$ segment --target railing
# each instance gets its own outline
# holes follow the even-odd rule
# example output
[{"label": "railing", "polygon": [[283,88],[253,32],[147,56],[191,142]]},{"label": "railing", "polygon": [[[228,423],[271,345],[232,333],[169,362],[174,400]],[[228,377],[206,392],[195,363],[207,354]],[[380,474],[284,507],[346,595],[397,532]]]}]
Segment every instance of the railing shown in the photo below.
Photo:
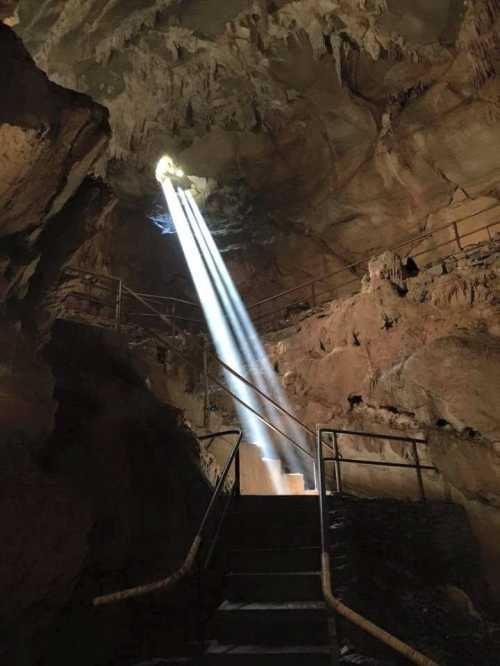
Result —
[{"label": "railing", "polygon": [[179,332],[197,332],[206,328],[199,303],[180,298],[142,293],[138,294],[144,301],[154,307],[154,311],[143,309],[124,287],[123,281],[119,277],[98,274],[91,271],[67,267],[61,273],[61,280],[70,284],[73,279],[78,281],[79,289],[71,289],[64,297],[65,318],[87,323],[92,320],[93,325],[118,330],[123,326],[134,324],[140,326],[148,325],[151,321],[161,316],[171,321],[174,336]]},{"label": "railing", "polygon": [[[416,473],[418,491],[421,501],[426,501],[423,475],[422,471],[439,471],[435,466],[421,464],[418,446],[427,443],[426,440],[409,437],[362,432],[358,431],[327,428],[320,428],[316,437],[325,444],[323,437],[330,434],[333,439],[333,456],[321,458],[323,463],[334,463],[335,492],[343,493],[342,472],[342,464],[372,466],[388,468],[401,468],[414,469]],[[365,437],[373,439],[396,442],[403,444],[407,444],[411,446],[414,463],[401,463],[355,458],[347,458],[342,455],[340,441],[340,436]]]},{"label": "railing", "polygon": [[[364,465],[380,465],[388,467],[402,467],[416,469],[418,482],[424,501],[423,479],[421,473],[423,469],[437,469],[433,467],[420,464],[417,445],[427,443],[421,439],[363,432],[318,427],[316,438],[316,459],[320,516],[321,544],[321,570],[323,595],[329,608],[360,628],[367,633],[419,666],[438,666],[436,663],[347,606],[333,594],[331,564],[328,534],[328,513],[325,468],[325,462],[335,462],[336,493],[342,493],[341,468],[342,463],[352,463]],[[341,435],[360,436],[412,444],[415,460],[415,464],[377,462],[369,460],[342,458],[337,439]],[[334,438],[334,456],[325,458],[323,454],[323,448],[325,444],[322,437],[326,434],[332,434]]]},{"label": "railing", "polygon": [[209,565],[231,503],[234,496],[239,495],[240,489],[240,471],[239,450],[243,433],[239,430],[229,430],[198,437],[199,441],[234,435],[238,435],[237,441],[229,455],[213,492],[208,506],[204,514],[197,532],[182,565],[172,575],[155,582],[130,588],[117,592],[99,596],[93,599],[93,606],[107,605],[131,599],[145,596],[155,592],[168,590],[192,573],[196,562],[201,550],[207,539],[209,521],[213,514],[216,503],[226,482],[231,467],[235,462],[235,481],[215,530],[214,536],[202,568],[206,569]]},{"label": "railing", "polygon": [[[101,275],[88,271],[67,267],[62,274],[64,279],[79,278],[83,285],[83,292],[72,291],[65,299],[86,302],[88,306],[88,313],[80,312],[75,318],[93,318],[96,325],[118,329],[123,325],[134,323],[138,325],[146,324],[161,315],[171,320],[174,330],[197,332],[206,329],[200,303],[184,299],[141,293],[137,294],[149,304],[154,306],[155,312],[132,308],[134,304],[123,289],[122,279],[116,277]],[[366,270],[369,257],[388,248],[374,248],[360,259],[340,269],[319,277],[314,278],[272,296],[262,299],[248,307],[255,325],[267,328],[284,325],[294,311],[305,310],[319,306],[336,297],[351,294],[360,283],[361,279],[357,272]],[[498,208],[498,204],[474,214],[454,221],[431,231],[411,237],[388,249],[396,252],[408,247],[404,256],[417,259],[430,255],[434,261],[444,261],[452,252],[445,253],[436,259],[435,253],[449,246],[455,246],[458,253],[463,252],[468,245],[467,240],[485,231],[490,242],[496,239],[492,231],[497,226],[500,233],[500,221],[495,221],[469,230],[471,218]],[[433,239],[437,243],[414,253],[415,247]],[[438,239],[439,233],[450,236],[443,240]],[[347,274],[345,279],[338,280],[343,274]],[[336,284],[328,284],[335,279]]]},{"label": "railing", "polygon": [[[389,248],[373,248],[360,259],[328,274],[313,278],[291,288],[269,297],[260,300],[248,307],[255,325],[264,327],[283,326],[294,311],[305,310],[319,306],[337,297],[351,295],[360,284],[361,276],[357,275],[358,271],[366,272],[368,260],[379,252],[389,249],[396,252],[408,247],[404,257],[421,258],[428,254],[432,262],[443,261],[451,255],[451,251],[436,258],[436,252],[448,246],[456,246],[457,252],[463,252],[470,238],[485,231],[489,241],[496,240],[491,230],[497,226],[500,233],[500,219],[470,230],[470,220],[477,215],[499,208],[498,203],[488,208],[482,210],[475,214],[464,217],[425,233],[413,236]],[[416,247],[430,240],[435,240],[437,244],[414,253]],[[441,241],[437,236],[444,233],[451,236]],[[338,280],[343,274],[347,274],[345,279]],[[335,284],[327,284],[335,278]]]}]

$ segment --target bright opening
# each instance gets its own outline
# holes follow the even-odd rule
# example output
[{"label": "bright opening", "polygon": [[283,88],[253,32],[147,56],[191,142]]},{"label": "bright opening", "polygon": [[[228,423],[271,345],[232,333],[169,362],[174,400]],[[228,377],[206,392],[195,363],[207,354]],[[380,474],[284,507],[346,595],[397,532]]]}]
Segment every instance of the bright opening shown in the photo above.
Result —
[{"label": "bright opening", "polygon": [[[176,229],[204,314],[214,346],[221,360],[287,410],[291,409],[262,344],[198,206],[191,193],[180,188],[175,189],[172,179],[183,177],[183,173],[167,155],[159,161],[155,174],[162,187],[173,223]],[[269,428],[254,414],[235,400],[237,411],[245,437],[245,441],[260,446],[264,458],[283,461],[287,472],[304,472],[305,464],[302,455],[289,443]],[[225,377],[231,391],[241,400],[285,433],[295,442],[305,448],[304,438],[298,426],[285,416],[275,407],[230,373],[225,371]],[[280,466],[270,464],[269,468],[277,495],[286,492],[281,475],[275,471]]]}]

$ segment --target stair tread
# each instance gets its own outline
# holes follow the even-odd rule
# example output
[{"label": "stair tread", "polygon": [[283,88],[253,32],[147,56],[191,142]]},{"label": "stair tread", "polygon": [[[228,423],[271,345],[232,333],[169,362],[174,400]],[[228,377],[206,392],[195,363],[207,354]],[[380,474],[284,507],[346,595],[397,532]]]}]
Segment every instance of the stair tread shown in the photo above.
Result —
[{"label": "stair tread", "polygon": [[279,602],[234,602],[226,600],[218,606],[219,611],[229,612],[240,611],[258,611],[295,610],[324,610],[326,607],[324,602],[320,601],[301,601]]},{"label": "stair tread", "polygon": [[236,645],[229,645],[216,643],[209,646],[207,650],[207,654],[232,654],[236,655],[247,654],[263,655],[296,654],[302,654],[306,655],[313,654],[329,654],[331,649],[329,645]]},{"label": "stair tread", "polygon": [[230,572],[225,575],[228,577],[249,577],[247,576],[256,577],[256,576],[263,577],[274,577],[307,576],[319,576],[321,572],[318,570],[311,571],[293,571],[289,572],[279,571],[263,572],[259,571],[253,572]]},{"label": "stair tread", "polygon": [[301,552],[306,551],[317,551],[320,549],[320,545],[298,546],[288,545],[271,545],[267,547],[255,548],[245,547],[237,548],[232,546],[229,550],[230,553],[265,553],[269,552],[290,551],[297,551]]}]

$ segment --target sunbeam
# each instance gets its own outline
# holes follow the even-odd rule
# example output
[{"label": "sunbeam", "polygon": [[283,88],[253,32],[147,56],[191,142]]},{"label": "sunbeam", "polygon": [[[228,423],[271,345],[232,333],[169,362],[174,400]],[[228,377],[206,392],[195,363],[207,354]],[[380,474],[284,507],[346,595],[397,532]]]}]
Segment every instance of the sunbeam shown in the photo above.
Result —
[{"label": "sunbeam", "polygon": [[[233,281],[198,206],[191,193],[180,188],[176,192],[171,178],[184,176],[169,157],[164,157],[158,164],[156,176],[162,186],[168,208],[199,298],[213,343],[220,359],[287,410],[292,411],[279,381]],[[244,430],[246,440],[259,446],[262,450],[264,459],[269,461],[281,459],[285,463],[286,471],[303,472],[305,465],[294,449],[277,441],[275,433],[268,429],[258,417],[235,400],[238,415]],[[305,448],[304,438],[298,427],[275,407],[230,373],[225,371],[226,379],[233,393],[240,399]],[[277,495],[285,492],[282,475],[274,471],[279,465],[268,464]]]}]

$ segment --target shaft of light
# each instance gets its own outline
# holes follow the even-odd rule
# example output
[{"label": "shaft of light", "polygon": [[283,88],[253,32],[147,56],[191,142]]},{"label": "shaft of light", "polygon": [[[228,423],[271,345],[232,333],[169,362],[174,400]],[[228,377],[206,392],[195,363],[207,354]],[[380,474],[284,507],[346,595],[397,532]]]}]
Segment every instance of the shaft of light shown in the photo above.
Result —
[{"label": "shaft of light", "polygon": [[[222,294],[215,287],[221,285],[210,272],[213,267],[209,257],[203,258],[201,240],[194,216],[184,197],[178,197],[170,179],[166,178],[162,183],[164,193],[185,257],[199,296],[210,333],[219,355],[226,364],[239,370],[244,370],[244,362],[228,323],[222,303]],[[261,422],[249,412],[237,404],[237,409],[246,433],[251,442],[262,446],[270,439]],[[227,372],[226,378],[233,392],[259,412],[259,402],[252,390]],[[274,475],[273,481],[278,493],[283,491],[278,478]],[[185,208],[180,202],[185,199]]]},{"label": "shaft of light", "polygon": [[[292,409],[271,365],[270,361],[238,292],[195,200],[190,191],[184,194],[195,217],[206,247],[210,255],[214,269],[211,274],[217,271],[227,299],[231,304],[232,317],[238,322],[234,326],[238,331],[242,345],[242,350],[246,363],[250,370],[252,380],[256,385],[289,411]],[[266,402],[264,406],[267,414],[282,430],[285,426],[294,440],[305,446],[303,434],[296,424],[288,420],[286,422],[281,412]],[[289,466],[302,471],[305,461],[299,461],[296,451],[288,446],[285,450]]]},{"label": "shaft of light", "polygon": [[[213,288],[217,296],[227,330],[227,337],[231,337],[233,344],[231,351],[231,361],[227,356],[227,349],[222,345],[218,344],[218,337],[213,338],[218,352],[224,362],[236,368],[241,374],[247,378],[241,352],[242,349],[246,350],[247,342],[241,330],[225,291],[224,286],[216,269],[212,258],[208,252],[196,220],[187,200],[185,192],[179,188],[177,193],[185,211],[198,251],[203,260],[207,273],[210,277]],[[249,424],[254,442],[260,445],[271,458],[274,454],[272,448],[268,446],[269,437],[261,423]],[[250,406],[258,411],[262,409],[260,398],[253,393],[249,387],[245,387],[245,400]],[[238,385],[238,395],[241,391],[241,383],[230,374],[225,373],[235,389]],[[243,420],[248,422],[248,413],[243,409],[243,414],[239,414]]]}]

